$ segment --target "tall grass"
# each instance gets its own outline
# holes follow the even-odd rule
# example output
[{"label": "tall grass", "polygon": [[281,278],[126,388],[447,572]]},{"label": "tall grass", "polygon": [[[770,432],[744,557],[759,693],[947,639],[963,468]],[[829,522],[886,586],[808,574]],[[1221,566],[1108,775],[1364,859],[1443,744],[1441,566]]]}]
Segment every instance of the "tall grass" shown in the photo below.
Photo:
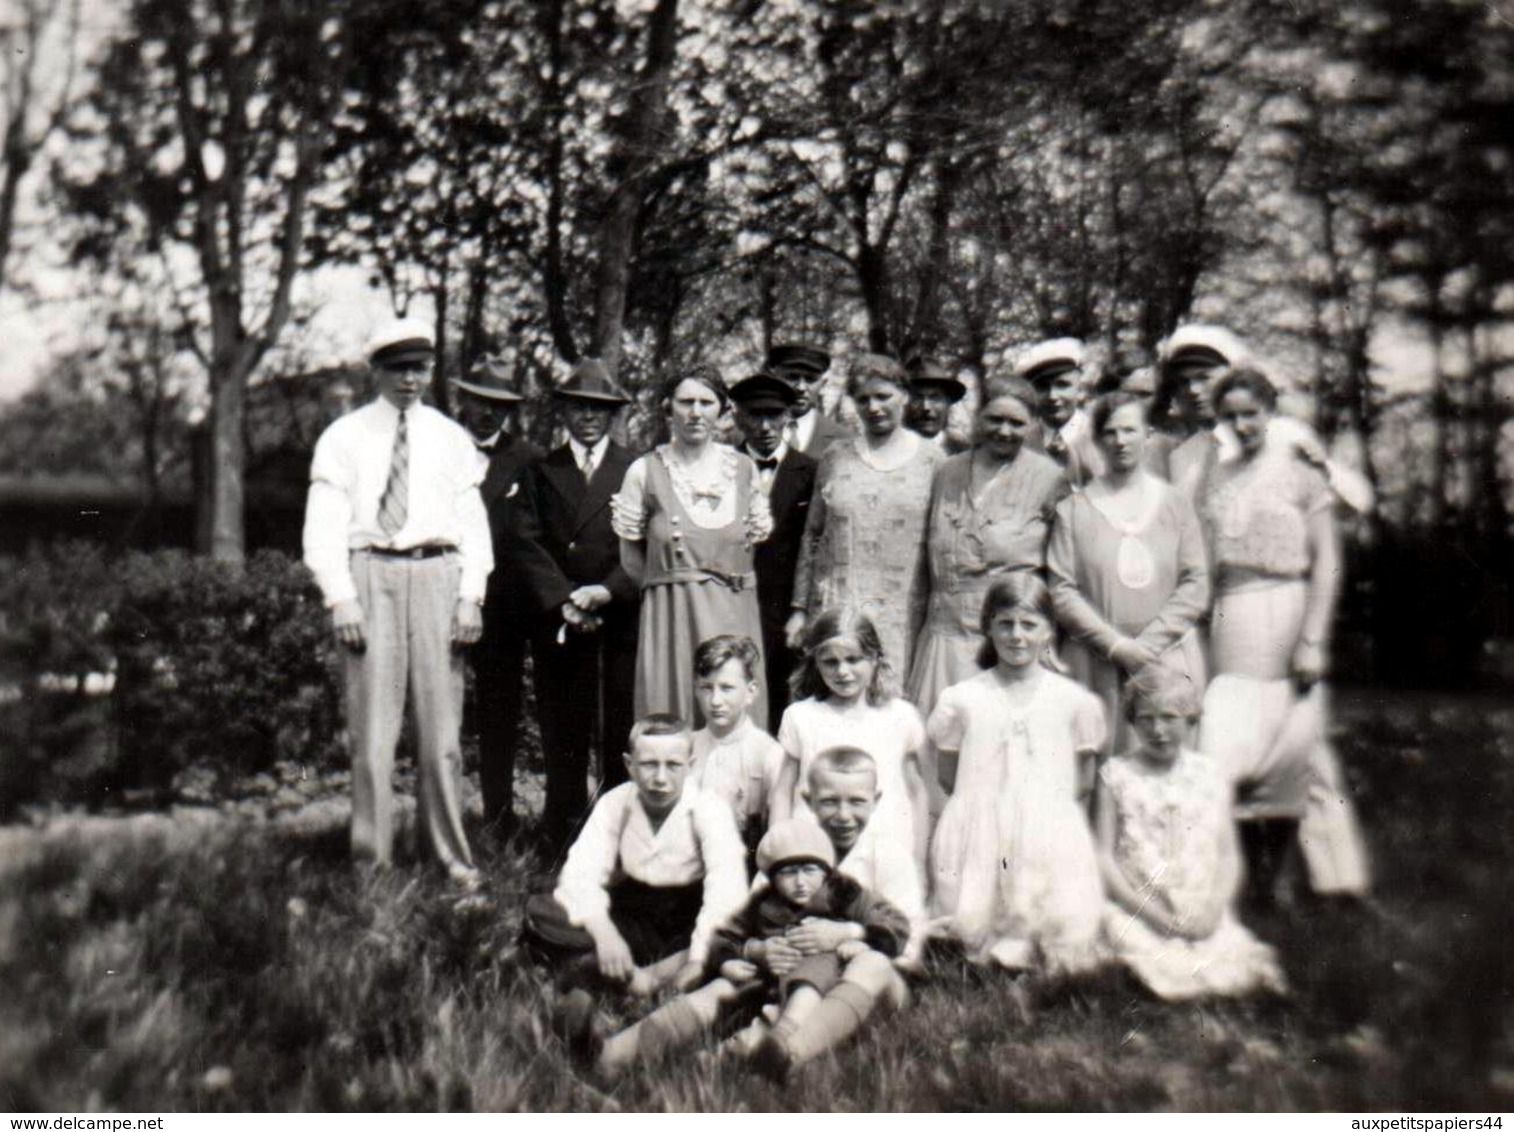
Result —
[{"label": "tall grass", "polygon": [[1379,860],[1382,913],[1308,905],[1261,927],[1282,949],[1295,992],[1291,1000],[1170,1005],[1148,999],[1116,971],[1080,983],[1036,985],[1028,996],[995,974],[944,963],[908,1012],[871,1028],[839,1055],[805,1068],[781,1091],[729,1064],[688,1057],[656,1072],[637,1072],[607,1094],[575,1072],[546,1026],[550,1003],[538,974],[500,957],[514,940],[525,890],[545,879],[542,861],[507,848],[486,859],[492,907],[457,901],[437,871],[413,862],[386,873],[360,873],[347,861],[344,835],[296,836],[233,826],[187,851],[153,834],[106,854],[85,843],[51,847],[17,874],[0,907],[0,1106],[13,1109],[603,1110],[1272,1109],[1406,1109],[1508,1106],[1514,1074],[1509,1007],[1514,919],[1509,902],[1512,711],[1497,704],[1435,699],[1387,703],[1343,696],[1340,743],[1356,777]]}]

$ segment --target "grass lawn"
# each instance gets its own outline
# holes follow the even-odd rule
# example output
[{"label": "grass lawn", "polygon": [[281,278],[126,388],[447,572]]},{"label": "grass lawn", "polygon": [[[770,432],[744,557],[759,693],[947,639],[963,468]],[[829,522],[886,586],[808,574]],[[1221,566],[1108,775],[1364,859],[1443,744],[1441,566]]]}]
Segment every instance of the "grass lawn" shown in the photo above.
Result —
[{"label": "grass lawn", "polygon": [[1295,992],[1289,1001],[1169,1005],[1150,1000],[1113,972],[1079,984],[1034,986],[1027,1005],[1004,977],[955,965],[941,968],[910,1011],[872,1029],[838,1056],[803,1068],[782,1092],[731,1065],[701,1066],[691,1057],[658,1073],[633,1075],[607,1095],[576,1076],[547,1025],[548,1001],[532,972],[496,960],[517,931],[522,896],[543,882],[541,863],[506,850],[484,860],[494,908],[460,907],[435,870],[412,862],[384,875],[359,875],[346,860],[344,835],[297,836],[232,825],[187,851],[151,835],[107,853],[85,842],[52,848],[14,874],[0,900],[0,1108],[13,1110],[436,1109],[902,1110],[967,1109],[1219,1110],[1508,1108],[1514,1101],[1514,1032],[1510,1012],[1514,917],[1510,900],[1514,708],[1497,699],[1339,693],[1337,731],[1376,853],[1382,914],[1308,906],[1262,930],[1282,951]]}]

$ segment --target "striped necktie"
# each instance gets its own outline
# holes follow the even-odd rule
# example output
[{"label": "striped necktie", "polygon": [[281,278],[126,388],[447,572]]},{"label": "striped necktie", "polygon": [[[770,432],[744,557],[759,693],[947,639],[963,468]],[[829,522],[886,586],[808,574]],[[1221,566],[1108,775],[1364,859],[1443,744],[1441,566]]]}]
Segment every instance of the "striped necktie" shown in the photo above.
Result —
[{"label": "striped necktie", "polygon": [[408,470],[409,458],[406,414],[401,412],[393,446],[388,477],[379,505],[378,526],[385,536],[391,539],[402,529],[407,519],[408,501]]}]

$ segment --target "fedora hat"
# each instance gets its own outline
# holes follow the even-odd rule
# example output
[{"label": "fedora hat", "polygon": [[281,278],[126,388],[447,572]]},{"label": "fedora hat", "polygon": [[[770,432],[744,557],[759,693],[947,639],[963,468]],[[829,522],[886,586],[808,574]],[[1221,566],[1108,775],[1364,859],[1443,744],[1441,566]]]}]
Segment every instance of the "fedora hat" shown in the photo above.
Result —
[{"label": "fedora hat", "polygon": [[566,381],[552,389],[551,394],[555,398],[588,402],[603,406],[616,406],[628,404],[631,400],[614,382],[606,366],[599,359],[589,358],[577,363]]},{"label": "fedora hat", "polygon": [[906,371],[911,389],[926,387],[935,387],[945,391],[953,403],[962,400],[967,391],[966,386],[956,377],[939,364],[916,355],[906,361]]},{"label": "fedora hat", "polygon": [[469,380],[457,379],[453,383],[456,388],[473,395],[493,401],[504,403],[518,403],[526,399],[512,388],[507,368],[503,360],[496,355],[483,355],[475,361],[468,371]]}]

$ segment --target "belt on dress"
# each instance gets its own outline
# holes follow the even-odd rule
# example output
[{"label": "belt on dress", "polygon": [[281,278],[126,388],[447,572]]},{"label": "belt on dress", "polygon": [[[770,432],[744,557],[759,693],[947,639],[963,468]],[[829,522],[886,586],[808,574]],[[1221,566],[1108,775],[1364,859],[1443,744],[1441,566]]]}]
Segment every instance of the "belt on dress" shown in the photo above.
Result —
[{"label": "belt on dress", "polygon": [[425,560],[456,552],[457,548],[450,545],[429,544],[408,548],[398,548],[374,546],[359,548],[359,552],[371,554],[380,557],[413,560]]},{"label": "belt on dress", "polygon": [[732,573],[701,567],[679,567],[650,576],[643,581],[643,588],[649,588],[653,586],[693,582],[714,581],[738,593],[755,584],[755,573]]}]

